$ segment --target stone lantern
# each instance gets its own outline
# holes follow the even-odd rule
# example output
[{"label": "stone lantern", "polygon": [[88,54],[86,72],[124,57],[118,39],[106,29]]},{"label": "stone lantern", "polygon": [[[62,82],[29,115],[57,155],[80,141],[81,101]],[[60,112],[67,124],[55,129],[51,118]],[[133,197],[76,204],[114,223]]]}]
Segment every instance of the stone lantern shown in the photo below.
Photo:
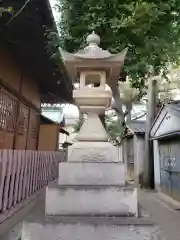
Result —
[{"label": "stone lantern", "polygon": [[[76,161],[81,158],[93,161],[98,158],[98,161],[116,161],[117,155],[115,152],[115,148],[108,141],[108,135],[102,123],[99,118],[99,115],[104,113],[105,111],[111,104],[112,94],[110,90],[105,89],[106,84],[111,81],[118,79],[122,69],[127,49],[117,54],[112,54],[107,51],[102,49],[99,47],[100,41],[100,37],[94,32],[88,36],[86,40],[88,45],[84,49],[80,50],[74,54],[69,53],[61,49],[60,50],[67,72],[71,79],[75,82],[79,79],[80,85],[79,83],[80,88],[73,91],[73,97],[75,102],[79,107],[80,111],[87,114],[87,118],[85,120],[76,139],[78,141],[68,148],[68,160],[72,161]],[[95,150],[97,155],[95,158]]]},{"label": "stone lantern", "polygon": [[108,82],[116,79],[120,74],[124,61],[126,50],[120,53],[113,55],[99,47],[100,39],[98,35],[93,33],[87,37],[88,46],[74,54],[67,53],[65,50],[60,49],[63,60],[68,73],[71,78],[76,83],[78,78],[80,82],[80,89],[72,91],[74,100],[79,107],[81,112],[86,113],[87,117],[84,122],[77,137],[77,141],[72,146],[68,147],[68,157],[67,162],[59,163],[59,177],[57,182],[58,187],[53,186],[46,189],[46,214],[54,215],[73,216],[125,216],[137,216],[137,189],[125,189],[125,167],[121,159],[118,158],[118,149],[108,142],[108,136],[104,127],[99,118],[99,114],[102,114],[110,106],[112,94],[105,86]]}]

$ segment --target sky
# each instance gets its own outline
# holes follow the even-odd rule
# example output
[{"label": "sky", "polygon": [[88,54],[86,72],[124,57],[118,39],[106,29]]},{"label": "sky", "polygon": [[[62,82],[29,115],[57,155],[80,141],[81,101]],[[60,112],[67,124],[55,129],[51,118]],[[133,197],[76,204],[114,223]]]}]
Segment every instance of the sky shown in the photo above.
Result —
[{"label": "sky", "polygon": [[52,9],[55,20],[56,21],[59,19],[61,14],[56,11],[55,9],[55,5],[57,1],[55,0],[50,0],[50,2]]}]

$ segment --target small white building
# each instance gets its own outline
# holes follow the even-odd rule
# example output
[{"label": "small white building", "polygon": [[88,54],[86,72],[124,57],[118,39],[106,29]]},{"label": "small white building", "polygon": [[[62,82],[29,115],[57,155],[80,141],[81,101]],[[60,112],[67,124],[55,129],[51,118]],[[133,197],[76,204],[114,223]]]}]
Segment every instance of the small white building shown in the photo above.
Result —
[{"label": "small white building", "polygon": [[[59,148],[61,148],[64,142],[72,143],[73,142],[76,135],[77,134],[73,132],[73,126],[76,122],[78,119],[77,111],[76,110],[74,114],[71,114],[71,110],[72,111],[77,108],[74,105],[74,109],[72,106],[68,108],[65,113],[65,108],[60,104],[56,104],[52,105],[48,104],[44,104],[42,107],[42,114],[46,117],[52,120],[57,123],[61,123],[65,130],[65,131],[69,133],[70,134],[65,134],[62,132],[59,133]],[[68,107],[68,105],[66,106]]]},{"label": "small white building", "polygon": [[174,198],[175,199],[180,201],[180,104],[169,104],[163,106],[160,110],[153,124],[150,134],[153,141],[154,149],[154,170],[155,188]]}]

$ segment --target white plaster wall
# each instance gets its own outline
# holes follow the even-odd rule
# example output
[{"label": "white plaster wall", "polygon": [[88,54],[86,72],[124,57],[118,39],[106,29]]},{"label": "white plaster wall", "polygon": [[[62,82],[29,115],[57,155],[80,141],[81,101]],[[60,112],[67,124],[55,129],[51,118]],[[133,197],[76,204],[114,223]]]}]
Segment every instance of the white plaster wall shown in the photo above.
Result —
[{"label": "white plaster wall", "polygon": [[160,166],[159,151],[159,147],[158,140],[154,140],[153,142],[154,150],[154,175],[155,187],[158,191],[159,190],[160,184]]},{"label": "white plaster wall", "polygon": [[117,147],[118,157],[119,162],[123,162],[123,149],[122,145],[121,145]]}]

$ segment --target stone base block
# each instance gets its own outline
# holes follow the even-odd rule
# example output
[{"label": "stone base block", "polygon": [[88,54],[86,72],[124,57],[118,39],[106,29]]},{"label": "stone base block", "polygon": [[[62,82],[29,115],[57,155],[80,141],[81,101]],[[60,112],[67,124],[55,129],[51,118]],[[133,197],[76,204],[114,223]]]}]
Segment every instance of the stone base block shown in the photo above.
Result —
[{"label": "stone base block", "polygon": [[68,147],[68,161],[77,162],[118,162],[118,152],[117,148],[110,143],[108,142],[75,142],[73,145]]},{"label": "stone base block", "polygon": [[46,188],[46,214],[49,215],[95,215],[120,216],[137,216],[138,214],[137,193],[137,189],[128,189],[120,187],[111,186],[105,187],[100,186],[98,187],[89,186],[73,187],[63,187],[65,188],[60,187],[56,184],[57,185],[51,185]]},{"label": "stone base block", "polygon": [[82,223],[76,224],[60,224],[62,223],[54,224],[46,224],[46,225],[38,223],[31,223],[25,222],[23,226],[22,239],[35,240],[35,239],[40,240],[40,239],[47,240],[105,240],[149,240],[156,239],[163,240],[165,239],[162,235],[159,227],[152,225],[145,225],[135,226],[127,224],[127,226],[115,225],[106,225],[108,224],[100,225],[96,225],[80,224]]},{"label": "stone base block", "polygon": [[61,185],[111,185],[115,185],[124,186],[125,184],[125,168],[124,164],[120,163],[113,162],[109,163],[101,163],[81,162],[63,162],[59,164],[59,175],[58,184]]}]

